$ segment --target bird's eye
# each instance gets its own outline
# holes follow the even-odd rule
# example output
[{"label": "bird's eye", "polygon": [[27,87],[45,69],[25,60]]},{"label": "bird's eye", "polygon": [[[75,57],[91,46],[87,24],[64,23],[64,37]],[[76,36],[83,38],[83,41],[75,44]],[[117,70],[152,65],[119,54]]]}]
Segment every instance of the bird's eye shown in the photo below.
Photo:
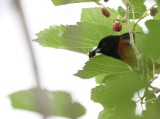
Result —
[{"label": "bird's eye", "polygon": [[102,46],[102,48],[105,48],[106,47],[106,43],[103,43]]}]

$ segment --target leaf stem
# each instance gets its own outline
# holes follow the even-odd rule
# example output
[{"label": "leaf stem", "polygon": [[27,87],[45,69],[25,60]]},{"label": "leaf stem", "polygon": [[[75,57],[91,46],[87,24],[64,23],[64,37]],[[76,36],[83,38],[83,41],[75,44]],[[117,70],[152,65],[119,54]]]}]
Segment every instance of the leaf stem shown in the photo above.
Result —
[{"label": "leaf stem", "polygon": [[134,42],[133,32],[130,25],[129,13],[129,9],[130,5],[128,0],[126,0],[126,13],[125,20],[128,28],[130,39],[130,43],[132,47],[134,50],[134,52],[136,56],[138,65],[138,69],[139,69],[140,63],[141,55],[136,46]]},{"label": "leaf stem", "polygon": [[153,99],[148,100],[143,103],[144,104],[152,102],[156,100],[157,100],[157,98],[153,98]]}]

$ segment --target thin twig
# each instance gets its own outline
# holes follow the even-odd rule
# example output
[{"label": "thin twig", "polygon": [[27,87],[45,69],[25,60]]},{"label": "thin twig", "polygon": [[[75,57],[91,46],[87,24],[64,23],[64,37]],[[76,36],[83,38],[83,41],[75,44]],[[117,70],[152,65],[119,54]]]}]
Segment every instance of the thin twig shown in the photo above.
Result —
[{"label": "thin twig", "polygon": [[40,114],[43,114],[43,119],[46,119],[46,115],[48,110],[47,111],[48,106],[47,108],[48,105],[45,103],[48,101],[46,101],[42,91],[40,77],[39,78],[38,68],[35,57],[33,48],[30,40],[30,36],[28,31],[29,31],[27,27],[26,21],[23,11],[22,7],[21,0],[13,0],[14,4],[14,5],[16,8],[18,12],[17,12],[19,16],[20,22],[21,23],[24,35],[26,37],[25,40],[26,44],[28,48],[26,49],[28,49],[31,60],[33,71],[34,73],[32,74],[34,74],[37,87],[36,94],[37,106],[38,110],[42,113]]},{"label": "thin twig", "polygon": [[129,12],[130,4],[129,6],[129,2],[130,1],[126,0],[126,14],[125,19],[128,29],[130,37],[130,43],[133,49],[137,59],[138,65],[138,69],[140,65],[140,63],[141,55],[136,46],[134,42],[133,32],[131,26],[130,25]]}]

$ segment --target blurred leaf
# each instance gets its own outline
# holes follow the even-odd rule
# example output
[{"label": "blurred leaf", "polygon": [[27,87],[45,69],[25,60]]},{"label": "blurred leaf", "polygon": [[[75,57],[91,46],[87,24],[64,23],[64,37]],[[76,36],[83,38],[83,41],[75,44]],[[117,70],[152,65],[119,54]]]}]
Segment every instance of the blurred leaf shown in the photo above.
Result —
[{"label": "blurred leaf", "polygon": [[[45,116],[62,116],[72,118],[76,118],[81,116],[85,114],[85,109],[82,105],[77,102],[73,101],[69,93],[61,91],[52,91],[42,90],[43,95],[42,98],[45,98],[45,104],[47,104],[47,115]],[[12,106],[15,108],[27,110],[37,112],[42,114],[43,116],[43,113],[41,113],[38,107],[37,99],[36,94],[36,90],[34,87],[33,89],[16,92],[12,94],[9,96],[12,103]]]},{"label": "blurred leaf", "polygon": [[81,78],[82,78],[86,79],[91,78],[96,76],[106,74],[104,75],[118,74],[127,73],[131,72],[132,69],[125,63],[121,61],[114,58],[103,55],[98,56],[94,57],[87,62],[86,63],[83,69],[83,70],[78,71],[75,75]]},{"label": "blurred leaf", "polygon": [[[129,0],[131,6],[130,7],[129,14],[129,18],[132,19],[137,19],[141,17],[146,11],[146,6],[144,5],[144,1],[142,0]],[[125,9],[120,6],[118,9],[120,15],[124,17],[126,12]]]},{"label": "blurred leaf", "polygon": [[75,3],[86,2],[98,2],[100,0],[50,0],[54,3],[53,4],[57,6],[62,5]]},{"label": "blurred leaf", "polygon": [[91,95],[91,99],[96,102],[100,103],[102,105],[107,108],[110,107],[112,107],[122,105],[127,102],[131,100],[135,92],[143,88],[144,87],[144,83],[143,83],[141,78],[140,75],[134,72],[129,72],[127,73],[126,73],[114,75],[107,76],[105,82],[106,80],[105,85],[97,86],[97,87],[92,89]]}]

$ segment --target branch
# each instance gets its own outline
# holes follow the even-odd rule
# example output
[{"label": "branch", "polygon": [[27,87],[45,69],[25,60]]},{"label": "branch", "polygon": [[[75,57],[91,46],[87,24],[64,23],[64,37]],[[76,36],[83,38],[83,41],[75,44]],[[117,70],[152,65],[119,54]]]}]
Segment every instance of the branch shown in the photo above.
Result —
[{"label": "branch", "polygon": [[139,66],[139,62],[141,58],[141,55],[136,46],[134,42],[133,31],[130,25],[129,12],[130,4],[129,6],[129,2],[130,1],[126,0],[126,12],[125,21],[127,25],[130,37],[130,43],[133,49],[136,56],[138,62],[138,66]]}]

